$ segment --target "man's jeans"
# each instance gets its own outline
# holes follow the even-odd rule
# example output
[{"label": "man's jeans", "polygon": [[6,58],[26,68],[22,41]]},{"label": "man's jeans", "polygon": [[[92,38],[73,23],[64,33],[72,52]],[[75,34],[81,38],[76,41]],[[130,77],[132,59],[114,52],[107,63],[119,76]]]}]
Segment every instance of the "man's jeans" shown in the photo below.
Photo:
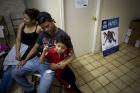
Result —
[{"label": "man's jeans", "polygon": [[39,87],[38,88],[39,93],[49,93],[50,88],[53,80],[54,78],[54,72],[52,71],[51,73],[47,73],[44,71],[49,70],[50,70],[50,67],[48,63],[46,61],[46,64],[40,64],[39,62],[39,58],[37,57],[35,57],[31,59],[21,68],[16,68],[12,71],[12,75],[13,77],[17,82],[25,91],[29,92],[34,90],[34,86],[30,83],[28,81],[26,77],[26,76],[28,73],[32,73],[32,74],[36,72],[39,72],[41,74]]}]

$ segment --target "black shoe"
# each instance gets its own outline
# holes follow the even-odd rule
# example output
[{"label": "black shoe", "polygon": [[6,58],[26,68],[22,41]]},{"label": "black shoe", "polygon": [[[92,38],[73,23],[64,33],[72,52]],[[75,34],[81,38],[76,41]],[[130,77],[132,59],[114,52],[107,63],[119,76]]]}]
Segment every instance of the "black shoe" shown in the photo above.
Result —
[{"label": "black shoe", "polygon": [[37,90],[35,89],[32,91],[28,93],[37,93]]}]

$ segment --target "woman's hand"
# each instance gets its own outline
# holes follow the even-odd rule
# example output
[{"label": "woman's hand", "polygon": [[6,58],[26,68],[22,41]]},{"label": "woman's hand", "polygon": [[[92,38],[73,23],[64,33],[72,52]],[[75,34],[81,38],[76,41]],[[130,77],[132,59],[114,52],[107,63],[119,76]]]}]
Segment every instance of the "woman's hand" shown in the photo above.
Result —
[{"label": "woman's hand", "polygon": [[23,67],[26,63],[28,61],[21,60],[23,61],[19,61],[21,62],[17,64],[16,67],[19,68]]}]

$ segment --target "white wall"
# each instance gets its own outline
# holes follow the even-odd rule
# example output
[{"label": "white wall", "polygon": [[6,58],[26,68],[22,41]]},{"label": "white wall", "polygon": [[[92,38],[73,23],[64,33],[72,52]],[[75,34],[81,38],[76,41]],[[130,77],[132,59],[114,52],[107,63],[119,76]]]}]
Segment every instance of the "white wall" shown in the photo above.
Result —
[{"label": "white wall", "polygon": [[62,28],[64,28],[64,27],[63,23],[64,25],[63,20],[63,12],[61,8],[63,7],[62,1],[64,0],[25,0],[26,6],[28,8],[36,8],[40,10],[41,11],[46,11],[50,13],[55,20],[56,21],[56,25]]},{"label": "white wall", "polygon": [[100,42],[101,44],[100,40],[101,41],[100,37],[101,25],[101,20],[112,18],[116,17],[120,17],[119,38],[119,43],[122,43],[124,40],[125,33],[127,30],[129,26],[129,24],[131,20],[136,18],[140,18],[140,10],[139,12],[140,6],[140,0],[102,0],[101,16],[100,20],[99,29],[98,27],[98,32],[96,40],[96,52],[98,52],[101,50],[101,46]]}]

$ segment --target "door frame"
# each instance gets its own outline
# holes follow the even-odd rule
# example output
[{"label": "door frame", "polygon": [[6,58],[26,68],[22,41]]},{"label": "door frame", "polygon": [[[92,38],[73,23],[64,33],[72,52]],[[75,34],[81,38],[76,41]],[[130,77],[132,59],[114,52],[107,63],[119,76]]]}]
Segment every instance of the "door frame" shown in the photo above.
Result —
[{"label": "door frame", "polygon": [[97,0],[97,3],[95,17],[96,19],[93,32],[93,36],[92,49],[92,53],[95,53],[96,51],[95,52],[96,48],[96,42],[97,44],[96,40],[98,37],[97,36],[97,32],[99,29],[99,25],[100,27],[99,23],[100,25],[101,16],[102,2],[104,1],[100,0]]},{"label": "door frame", "polygon": [[60,9],[60,13],[61,23],[61,27],[65,32],[65,28],[64,17],[64,0],[60,0],[60,6],[61,4]]}]

